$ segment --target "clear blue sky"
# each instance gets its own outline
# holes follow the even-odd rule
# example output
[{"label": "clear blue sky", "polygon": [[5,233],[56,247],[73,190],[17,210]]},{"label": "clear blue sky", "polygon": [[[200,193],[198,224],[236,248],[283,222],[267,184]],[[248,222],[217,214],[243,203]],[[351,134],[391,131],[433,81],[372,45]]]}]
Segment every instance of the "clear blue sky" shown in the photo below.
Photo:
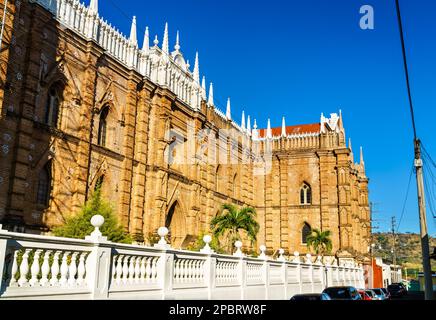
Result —
[{"label": "clear blue sky", "polygon": [[[352,140],[356,156],[360,145],[364,147],[367,174],[370,178],[370,200],[376,204],[374,216],[381,231],[389,230],[391,216],[395,215],[399,221],[404,201],[413,160],[413,139],[406,92],[400,43],[394,0],[302,0],[298,1],[286,0],[253,1],[243,0],[190,0],[178,1],[100,0],[100,14],[127,35],[130,31],[131,16],[136,15],[138,19],[138,31],[141,46],[145,27],[149,25],[151,41],[157,33],[161,44],[165,21],[169,23],[171,50],[174,45],[176,31],[180,30],[181,44],[185,57],[193,63],[196,49],[200,54],[200,73],[213,82],[218,106],[224,111],[227,97],[231,96],[233,116],[239,121],[242,110],[258,120],[259,126],[266,127],[267,118],[271,118],[272,126],[280,126],[282,116],[286,117],[288,125],[319,122],[320,113],[330,114],[342,108],[347,134]],[[406,43],[409,60],[418,134],[431,155],[436,158],[435,124],[436,114],[436,2],[432,0],[401,0]],[[415,179],[413,181],[400,231],[419,232]],[[375,30],[363,30],[359,29],[360,7],[366,4],[373,5],[375,12]],[[431,235],[436,235],[436,221],[428,211],[428,224]]]}]

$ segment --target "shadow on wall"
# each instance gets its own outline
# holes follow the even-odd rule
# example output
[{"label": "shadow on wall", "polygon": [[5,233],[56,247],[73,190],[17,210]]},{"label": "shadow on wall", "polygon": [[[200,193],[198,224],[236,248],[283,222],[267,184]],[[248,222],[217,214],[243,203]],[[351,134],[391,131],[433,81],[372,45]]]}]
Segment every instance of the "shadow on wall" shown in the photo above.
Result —
[{"label": "shadow on wall", "polygon": [[[56,156],[56,150],[61,144],[64,137],[61,127],[67,106],[67,81],[63,71],[63,49],[60,43],[58,30],[55,21],[50,13],[37,4],[26,1],[9,1],[6,16],[1,51],[0,84],[1,88],[0,97],[0,144],[2,148],[0,152],[0,221],[4,229],[21,232],[36,233],[47,231],[44,222],[44,216],[59,206],[53,198],[53,180],[60,179],[62,188],[68,189],[68,180],[63,178],[63,170]],[[52,0],[52,6],[56,6],[56,2]],[[4,8],[0,12],[2,18]]]}]

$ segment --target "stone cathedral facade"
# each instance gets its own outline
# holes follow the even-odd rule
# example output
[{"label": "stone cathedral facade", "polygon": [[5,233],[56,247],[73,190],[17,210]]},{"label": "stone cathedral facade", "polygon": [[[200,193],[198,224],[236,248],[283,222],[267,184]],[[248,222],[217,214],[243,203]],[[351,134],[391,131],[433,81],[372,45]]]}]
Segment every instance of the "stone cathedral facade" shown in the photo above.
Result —
[{"label": "stone cathedral facade", "polygon": [[1,49],[0,132],[0,221],[4,228],[20,232],[45,233],[78,211],[97,185],[101,184],[104,197],[112,202],[122,224],[138,241],[146,243],[159,226],[169,226],[174,247],[184,247],[209,229],[210,222],[224,203],[255,207],[260,228],[257,245],[266,244],[270,252],[283,248],[288,252],[306,252],[305,237],[311,228],[331,230],[335,252],[341,257],[353,257],[363,261],[367,253],[371,232],[367,180],[362,152],[360,163],[355,163],[351,143],[347,146],[344,125],[341,113],[321,118],[319,122],[307,125],[286,126],[284,118],[282,127],[261,129],[244,114],[240,124],[233,120],[229,98],[226,113],[215,107],[212,83],[206,91],[205,77],[200,78],[198,54],[193,69],[184,58],[177,33],[174,49],[170,50],[169,31],[166,25],[162,40],[150,38],[147,27],[142,47],[138,45],[136,19],[133,19],[130,37],[126,37],[98,15],[98,0],[92,0],[88,6],[76,0],[15,0],[8,3]]}]

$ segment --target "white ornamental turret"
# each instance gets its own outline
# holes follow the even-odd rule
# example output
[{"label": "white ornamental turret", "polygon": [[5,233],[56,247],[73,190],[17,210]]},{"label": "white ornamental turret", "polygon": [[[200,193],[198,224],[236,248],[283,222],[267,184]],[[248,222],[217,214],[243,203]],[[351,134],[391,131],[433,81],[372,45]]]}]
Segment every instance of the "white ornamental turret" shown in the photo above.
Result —
[{"label": "white ornamental turret", "polygon": [[165,54],[169,54],[169,42],[168,27],[168,23],[166,23],[165,26],[164,35],[162,45],[162,50]]},{"label": "white ornamental turret", "polygon": [[211,81],[209,91],[208,104],[208,105],[212,107],[213,105],[214,107],[214,97],[213,88],[213,84]]},{"label": "white ornamental turret", "polygon": [[228,98],[226,112],[226,118],[229,120],[231,120],[231,107],[230,98]]}]

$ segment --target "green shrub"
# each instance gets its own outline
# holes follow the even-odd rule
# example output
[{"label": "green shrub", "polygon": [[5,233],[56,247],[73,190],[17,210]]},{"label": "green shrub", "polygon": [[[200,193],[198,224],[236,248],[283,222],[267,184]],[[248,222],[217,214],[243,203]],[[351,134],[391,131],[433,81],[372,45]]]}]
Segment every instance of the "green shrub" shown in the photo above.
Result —
[{"label": "green shrub", "polygon": [[78,215],[67,219],[65,225],[55,228],[53,231],[54,235],[60,237],[83,239],[94,231],[94,228],[91,224],[91,218],[95,215],[100,215],[104,217],[105,221],[103,225],[100,229],[103,235],[107,237],[109,241],[117,243],[123,243],[130,244],[132,243],[132,239],[130,235],[124,231],[123,227],[119,225],[112,205],[103,199],[101,193],[101,188],[98,187],[87,202],[83,207]]}]

